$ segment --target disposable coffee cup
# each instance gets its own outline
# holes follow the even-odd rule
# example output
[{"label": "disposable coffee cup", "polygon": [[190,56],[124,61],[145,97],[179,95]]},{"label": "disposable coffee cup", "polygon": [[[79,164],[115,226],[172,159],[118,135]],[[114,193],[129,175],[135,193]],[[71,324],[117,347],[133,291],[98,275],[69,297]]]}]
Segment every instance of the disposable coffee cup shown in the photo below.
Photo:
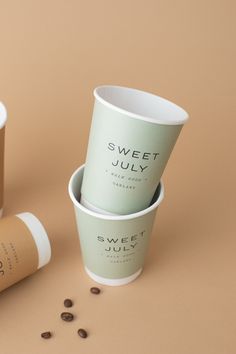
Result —
[{"label": "disposable coffee cup", "polygon": [[97,212],[115,214],[128,214],[140,211],[148,207],[151,201],[177,139],[184,124],[188,118],[187,112],[175,104],[165,99],[149,93],[130,88],[115,86],[99,86],[94,91],[95,101],[92,122],[89,139],[82,189],[81,203],[88,208]]},{"label": "disposable coffee cup", "polygon": [[4,193],[4,156],[5,138],[5,126],[7,118],[7,112],[5,106],[0,101],[0,216],[1,218],[3,213]]},{"label": "disposable coffee cup", "polygon": [[36,216],[28,212],[24,212],[16,215],[3,218],[0,222],[0,291],[4,290],[19,281],[35,272],[46,265],[50,261],[51,255],[51,247],[45,228]]},{"label": "disposable coffee cup", "polygon": [[75,171],[70,180],[68,189],[70,197],[74,206],[75,213],[83,261],[86,273],[96,282],[107,285],[115,286],[127,284],[137,278],[142,271],[148,246],[154,220],[157,209],[164,197],[164,188],[162,183],[160,182],[157,188],[150,206],[142,211],[127,215],[104,215],[90,210],[84,207],[80,202],[81,187],[83,178],[84,169],[84,165]]}]

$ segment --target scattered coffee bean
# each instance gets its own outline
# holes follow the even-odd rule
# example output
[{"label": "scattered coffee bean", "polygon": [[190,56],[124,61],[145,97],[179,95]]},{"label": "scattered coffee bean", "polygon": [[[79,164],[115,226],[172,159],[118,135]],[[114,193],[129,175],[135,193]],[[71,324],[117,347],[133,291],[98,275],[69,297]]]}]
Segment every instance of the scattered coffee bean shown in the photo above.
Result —
[{"label": "scattered coffee bean", "polygon": [[67,308],[69,308],[73,306],[73,303],[71,299],[65,299],[64,302],[64,306]]},{"label": "scattered coffee bean", "polygon": [[86,338],[88,335],[86,331],[87,330],[81,329],[78,330],[78,335],[82,338]]},{"label": "scattered coffee bean", "polygon": [[50,331],[45,332],[41,333],[41,337],[45,339],[47,339],[51,338],[52,335]]},{"label": "scattered coffee bean", "polygon": [[91,287],[90,290],[91,293],[95,294],[99,294],[101,290],[99,288],[95,287]]},{"label": "scattered coffee bean", "polygon": [[61,319],[67,322],[69,322],[73,320],[74,319],[74,315],[71,313],[67,312],[63,312],[62,314],[61,312]]}]

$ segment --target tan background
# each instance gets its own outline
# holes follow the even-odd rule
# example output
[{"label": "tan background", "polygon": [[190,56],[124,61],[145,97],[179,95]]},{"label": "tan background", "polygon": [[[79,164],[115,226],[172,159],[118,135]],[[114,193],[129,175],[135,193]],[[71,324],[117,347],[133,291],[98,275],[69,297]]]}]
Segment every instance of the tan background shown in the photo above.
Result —
[{"label": "tan background", "polygon": [[[51,264],[33,276],[0,294],[0,354],[65,354],[90,353],[181,354],[236,354],[236,285],[235,268],[236,264],[235,213],[235,92],[235,21],[235,1],[201,0],[94,1],[52,0],[34,1],[0,0],[0,99],[6,104],[9,114],[6,134],[5,214],[30,211],[36,214],[46,226],[52,243],[53,257]],[[94,284],[85,274],[82,267],[72,206],[67,194],[67,183],[74,169],[84,163],[93,103],[92,89],[99,84],[118,84],[147,90],[168,98],[181,105],[190,113],[191,118],[181,135],[164,175],[166,194],[165,200],[158,211],[149,254],[144,273],[138,280],[128,286],[117,288],[103,287],[103,294],[97,297],[89,294],[89,287]],[[64,297],[71,297],[75,302],[74,312],[79,316],[73,323],[62,323],[59,317]],[[88,329],[90,336],[87,340],[80,339],[75,332],[80,326]],[[52,330],[55,337],[48,341],[41,340],[40,333],[45,330]]]}]

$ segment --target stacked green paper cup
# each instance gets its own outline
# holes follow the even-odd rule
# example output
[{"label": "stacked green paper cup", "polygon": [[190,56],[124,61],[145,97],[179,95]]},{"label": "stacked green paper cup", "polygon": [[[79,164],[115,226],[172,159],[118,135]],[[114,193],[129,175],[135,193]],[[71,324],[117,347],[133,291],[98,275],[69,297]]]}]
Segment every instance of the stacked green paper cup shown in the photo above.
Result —
[{"label": "stacked green paper cup", "polygon": [[163,185],[161,181],[161,177],[182,128],[188,117],[187,112],[172,102],[153,94],[130,88],[115,86],[100,86],[94,90],[95,101],[85,166],[77,170],[70,179],[69,190],[75,209],[82,252],[86,271],[92,278],[101,283],[112,285],[118,285],[125,284],[135,279],[142,270],[149,238],[157,207],[163,198]]}]

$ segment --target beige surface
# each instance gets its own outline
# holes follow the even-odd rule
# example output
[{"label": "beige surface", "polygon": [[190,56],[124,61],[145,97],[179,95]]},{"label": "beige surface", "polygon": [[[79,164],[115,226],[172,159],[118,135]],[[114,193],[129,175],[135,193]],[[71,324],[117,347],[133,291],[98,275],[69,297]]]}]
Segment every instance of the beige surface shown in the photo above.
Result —
[{"label": "beige surface", "polygon": [[[7,354],[74,354],[81,353],[116,354],[120,353],[153,354],[236,354],[236,287],[235,268],[236,264],[235,213],[235,59],[235,1],[225,1],[167,1],[83,1],[79,0],[9,1],[0,0],[0,99],[7,105],[9,113],[6,141],[6,165],[5,214],[30,211],[36,214],[46,226],[52,242],[53,256],[51,265],[0,295],[0,354]],[[166,194],[165,200],[158,211],[148,259],[143,275],[131,285],[118,288],[103,287],[103,294],[97,297],[89,294],[89,287],[94,283],[83,273],[72,206],[67,194],[67,182],[74,169],[84,162],[93,103],[92,90],[95,86],[108,83],[130,86],[154,92],[183,106],[190,113],[191,118],[181,135],[164,175]],[[62,323],[59,317],[64,297],[73,297],[78,318],[72,323]],[[80,327],[87,328],[91,336],[86,340],[79,339],[75,331]],[[41,340],[40,333],[45,330],[52,330],[56,336],[48,341]]]}]

